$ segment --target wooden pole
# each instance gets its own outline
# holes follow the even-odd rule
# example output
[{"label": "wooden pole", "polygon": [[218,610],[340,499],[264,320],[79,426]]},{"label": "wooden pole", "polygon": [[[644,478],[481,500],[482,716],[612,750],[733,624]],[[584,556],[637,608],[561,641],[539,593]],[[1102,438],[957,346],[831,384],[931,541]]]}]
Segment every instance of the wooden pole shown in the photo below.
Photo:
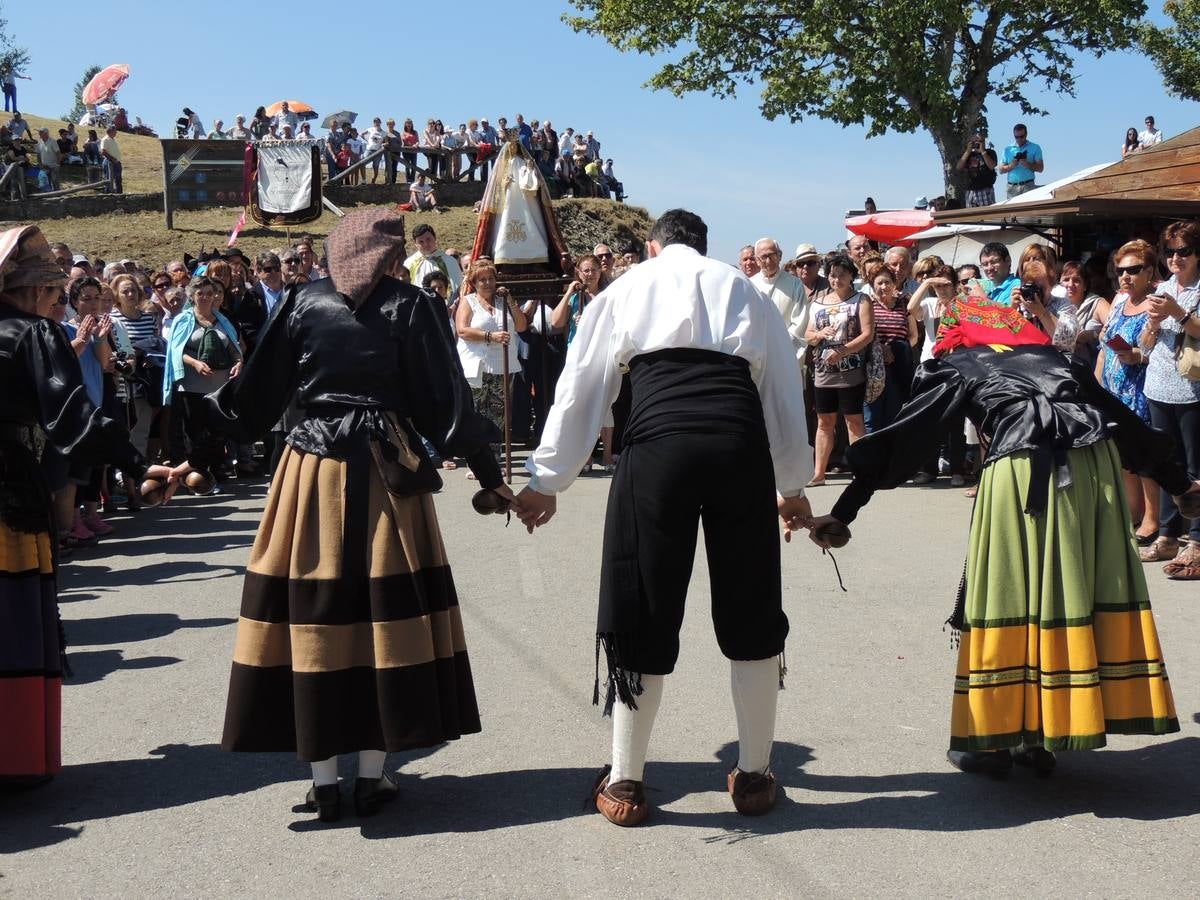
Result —
[{"label": "wooden pole", "polygon": [[163,152],[163,175],[164,209],[167,230],[173,230],[173,219],[174,207],[171,196],[170,163],[170,156],[166,140],[162,140],[161,144]]},{"label": "wooden pole", "polygon": [[51,199],[77,193],[86,190],[93,190],[101,188],[109,184],[109,180],[101,180],[101,181],[78,185],[54,191],[35,194],[31,195],[29,199]]},{"label": "wooden pole", "polygon": [[[504,424],[503,430],[505,463],[505,480],[507,484],[511,484],[512,472],[511,446],[511,401],[509,379],[509,365],[508,344],[503,344],[501,349],[503,354],[502,370],[503,374]],[[510,342],[513,336],[509,332],[509,295],[507,289],[501,288],[498,292],[503,306],[502,319],[502,329],[509,334]]]},{"label": "wooden pole", "polygon": [[539,304],[540,318],[541,356],[541,379],[538,392],[538,404],[539,416],[537,426],[538,431],[544,433],[545,418],[549,408],[550,400],[548,386],[548,357],[550,345],[550,336],[547,330],[547,323],[545,310],[546,304],[543,298],[539,298],[535,301]]}]

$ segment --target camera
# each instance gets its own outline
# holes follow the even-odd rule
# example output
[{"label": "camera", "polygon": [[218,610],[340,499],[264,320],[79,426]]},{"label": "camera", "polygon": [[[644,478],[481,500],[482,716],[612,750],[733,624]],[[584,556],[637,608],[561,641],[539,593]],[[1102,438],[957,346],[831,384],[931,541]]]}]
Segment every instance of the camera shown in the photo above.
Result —
[{"label": "camera", "polygon": [[1041,287],[1038,283],[1024,282],[1020,286],[1020,290],[1023,298],[1027,300],[1041,301]]},{"label": "camera", "polygon": [[1028,151],[1021,150],[1014,155],[1014,160],[1022,160],[1027,159]]},{"label": "camera", "polygon": [[116,351],[113,357],[114,361],[113,363],[115,371],[126,376],[131,376],[134,372],[134,366],[127,352],[121,351]]}]

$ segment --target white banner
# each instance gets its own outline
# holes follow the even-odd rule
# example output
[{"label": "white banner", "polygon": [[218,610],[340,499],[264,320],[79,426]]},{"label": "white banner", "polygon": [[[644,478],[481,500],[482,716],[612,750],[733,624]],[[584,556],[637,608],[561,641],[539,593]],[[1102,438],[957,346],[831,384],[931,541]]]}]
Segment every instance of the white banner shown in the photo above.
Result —
[{"label": "white banner", "polygon": [[305,210],[311,205],[313,185],[312,142],[270,142],[258,144],[258,168],[257,172],[258,206],[265,214],[289,214]]}]

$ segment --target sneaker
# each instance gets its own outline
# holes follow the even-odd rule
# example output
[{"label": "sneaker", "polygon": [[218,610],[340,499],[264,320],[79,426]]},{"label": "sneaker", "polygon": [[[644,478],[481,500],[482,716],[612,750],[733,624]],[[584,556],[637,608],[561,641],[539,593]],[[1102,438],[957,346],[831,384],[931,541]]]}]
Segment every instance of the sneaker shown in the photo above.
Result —
[{"label": "sneaker", "polygon": [[97,512],[92,512],[82,516],[81,521],[87,530],[98,536],[102,536],[112,534],[115,529],[103,520]]},{"label": "sneaker", "polygon": [[934,481],[935,476],[928,472],[918,472],[912,479],[912,484],[917,485],[927,485]]}]

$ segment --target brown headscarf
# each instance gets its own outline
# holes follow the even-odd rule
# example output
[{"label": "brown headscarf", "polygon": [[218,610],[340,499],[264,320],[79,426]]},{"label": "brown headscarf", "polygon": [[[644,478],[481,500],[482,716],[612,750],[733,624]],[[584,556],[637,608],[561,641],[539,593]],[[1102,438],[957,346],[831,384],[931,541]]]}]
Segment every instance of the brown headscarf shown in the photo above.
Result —
[{"label": "brown headscarf", "polygon": [[61,286],[66,281],[63,273],[53,256],[46,238],[36,224],[6,230],[0,234],[0,294],[21,287]]},{"label": "brown headscarf", "polygon": [[389,208],[382,207],[349,214],[330,234],[325,243],[329,273],[336,290],[349,298],[351,306],[357,309],[369,296],[398,258],[403,258],[405,250],[404,217]]}]

